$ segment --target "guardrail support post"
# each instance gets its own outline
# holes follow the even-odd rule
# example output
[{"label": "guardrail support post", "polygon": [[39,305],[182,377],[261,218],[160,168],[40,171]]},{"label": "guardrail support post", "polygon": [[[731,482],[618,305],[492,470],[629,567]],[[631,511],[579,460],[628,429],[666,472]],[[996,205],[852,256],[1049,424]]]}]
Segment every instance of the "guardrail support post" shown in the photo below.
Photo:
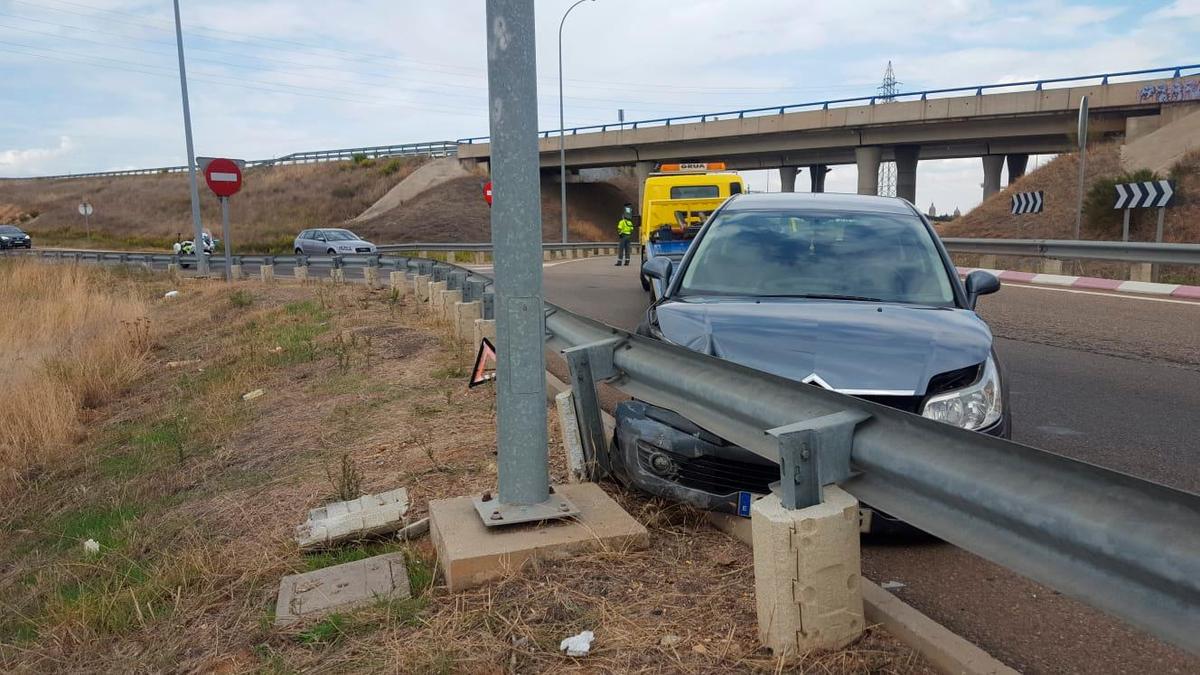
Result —
[{"label": "guardrail support post", "polygon": [[409,286],[407,282],[405,271],[392,271],[389,275],[389,283],[391,288],[402,295],[408,290]]},{"label": "guardrail support post", "polygon": [[274,281],[274,259],[269,256],[265,258],[263,263],[260,268],[260,274],[262,282],[269,283]]},{"label": "guardrail support post", "polygon": [[836,649],[859,637],[864,625],[860,580],[859,517],[857,500],[831,483],[847,478],[850,473],[850,457],[855,427],[869,416],[865,412],[845,411],[766,431],[778,439],[781,477],[778,490],[751,505],[756,597],[760,639],[778,656],[796,655],[815,649]]},{"label": "guardrail support post", "polygon": [[364,281],[369,289],[374,289],[379,287],[379,269],[376,265],[376,261],[371,261],[368,266],[363,268]]},{"label": "guardrail support post", "polygon": [[1062,273],[1062,261],[1058,259],[1046,258],[1041,261],[1041,273],[1046,274],[1053,274],[1057,275]]},{"label": "guardrail support post", "polygon": [[482,303],[477,300],[456,302],[453,307],[453,317],[452,321],[455,339],[465,340],[474,336],[474,327],[477,320],[481,318]]},{"label": "guardrail support post", "polygon": [[562,350],[569,369],[574,407],[579,425],[584,454],[584,463],[587,481],[597,481],[608,469],[608,440],[603,426],[600,404],[595,384],[597,379],[603,380],[613,377],[616,373],[613,362],[613,351],[623,342],[618,337]]},{"label": "guardrail support post", "polygon": [[239,280],[242,276],[242,265],[240,257],[233,257],[226,276],[229,281]]},{"label": "guardrail support post", "polygon": [[307,256],[299,255],[301,256],[297,256],[293,272],[295,279],[303,282],[307,280],[308,276],[308,263]]},{"label": "guardrail support post", "polygon": [[330,277],[333,283],[343,283],[345,280],[345,275],[342,258],[335,255],[332,259],[332,267]]},{"label": "guardrail support post", "polygon": [[442,305],[443,297],[443,293],[446,289],[447,285],[447,281],[432,281],[427,285],[428,301],[428,310],[436,314],[440,314],[439,311]]}]

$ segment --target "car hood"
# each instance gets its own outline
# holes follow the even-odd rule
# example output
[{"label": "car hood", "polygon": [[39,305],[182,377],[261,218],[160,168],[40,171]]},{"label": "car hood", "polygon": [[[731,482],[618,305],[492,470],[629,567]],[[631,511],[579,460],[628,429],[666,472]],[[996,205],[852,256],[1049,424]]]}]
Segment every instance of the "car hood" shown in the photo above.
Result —
[{"label": "car hood", "polygon": [[790,379],[817,383],[828,388],[854,394],[904,395],[923,394],[932,375],[981,363],[991,352],[992,336],[986,324],[971,310],[882,303],[792,299],[689,299],[685,301],[669,301],[656,307],[658,325],[664,337],[673,343]]}]

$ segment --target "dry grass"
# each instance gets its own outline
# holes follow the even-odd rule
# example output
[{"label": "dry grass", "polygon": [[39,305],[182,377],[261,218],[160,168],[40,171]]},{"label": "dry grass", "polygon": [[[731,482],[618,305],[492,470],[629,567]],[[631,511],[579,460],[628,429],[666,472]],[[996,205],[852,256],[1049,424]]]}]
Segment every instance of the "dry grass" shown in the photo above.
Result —
[{"label": "dry grass", "polygon": [[[492,489],[495,485],[494,392],[489,388],[467,389],[462,375],[474,354],[407,297],[357,287],[239,284],[238,300],[223,283],[188,282],[179,303],[155,303],[150,310],[156,329],[155,364],[123,398],[99,409],[73,463],[51,469],[18,498],[0,499],[0,530],[10,534],[0,553],[0,671],[211,672],[818,672],[929,672],[925,664],[889,636],[873,630],[848,650],[780,664],[756,645],[750,552],[704,524],[696,512],[606,486],[652,532],[648,551],[611,551],[527,569],[492,586],[452,594],[436,579],[436,555],[427,539],[411,544],[385,540],[348,545],[326,553],[303,555],[290,535],[307,510],[339,495],[350,472],[365,492],[408,486],[414,519],[426,516],[428,500]],[[415,598],[381,603],[280,631],[272,628],[274,596],[282,575],[392,551],[405,551]],[[577,661],[558,652],[558,641],[585,628],[597,632],[593,656]],[[552,480],[566,479],[558,440],[550,448]],[[79,543],[91,537],[101,544],[100,555],[86,556]],[[267,394],[247,403],[240,394],[257,387]],[[207,327],[202,341],[193,340],[196,319]],[[162,362],[195,360],[183,368],[162,368]]]},{"label": "dry grass", "polygon": [[54,462],[70,452],[89,410],[110,403],[143,372],[151,342],[146,303],[133,294],[130,283],[101,269],[85,266],[53,266],[17,260],[0,263],[0,289],[7,301],[7,320],[0,322],[0,344],[5,345],[6,358],[0,365],[0,410],[5,411],[5,422],[0,427],[0,491],[12,488],[25,473]]}]

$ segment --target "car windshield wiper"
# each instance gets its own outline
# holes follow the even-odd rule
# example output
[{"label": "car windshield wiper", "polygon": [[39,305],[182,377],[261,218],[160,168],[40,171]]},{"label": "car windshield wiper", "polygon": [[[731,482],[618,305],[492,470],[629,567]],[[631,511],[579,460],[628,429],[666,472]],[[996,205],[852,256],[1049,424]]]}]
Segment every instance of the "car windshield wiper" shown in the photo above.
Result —
[{"label": "car windshield wiper", "polygon": [[881,298],[852,295],[828,294],[768,294],[755,297],[770,298],[789,298],[812,299],[844,300],[849,301],[878,302],[885,302]]}]

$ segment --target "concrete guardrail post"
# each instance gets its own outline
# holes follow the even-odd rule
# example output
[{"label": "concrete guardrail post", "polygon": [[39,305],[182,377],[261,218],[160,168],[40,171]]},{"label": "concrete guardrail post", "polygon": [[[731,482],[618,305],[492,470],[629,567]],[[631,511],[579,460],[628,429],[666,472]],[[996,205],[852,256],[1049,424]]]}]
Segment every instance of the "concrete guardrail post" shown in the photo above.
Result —
[{"label": "concrete guardrail post", "polygon": [[476,251],[473,256],[473,260],[474,264],[479,265],[484,265],[486,262],[486,254],[481,251]]},{"label": "concrete guardrail post", "polygon": [[440,315],[443,297],[442,292],[446,290],[447,286],[447,281],[434,281],[429,283],[427,291],[428,295],[428,309],[436,315]]},{"label": "concrete guardrail post", "polygon": [[379,287],[379,268],[372,265],[363,268],[364,280],[369,289],[374,289]]},{"label": "concrete guardrail post", "polygon": [[754,502],[751,509],[756,604],[760,640],[777,656],[795,656],[814,650],[838,649],[858,638],[863,631],[864,617],[860,582],[861,576],[858,501],[835,485],[823,487],[823,502],[796,510],[785,508],[778,494],[773,493]]},{"label": "concrete guardrail post", "polygon": [[1131,263],[1129,280],[1136,281],[1149,282],[1153,281],[1153,263]]},{"label": "concrete guardrail post", "polygon": [[454,315],[453,325],[455,337],[460,340],[464,340],[474,336],[475,321],[481,318],[482,306],[481,301],[470,301],[468,302],[457,302],[454,306]]},{"label": "concrete guardrail post", "polygon": [[442,290],[440,304],[436,313],[439,318],[452,323],[455,318],[455,305],[462,302],[462,290]]},{"label": "concrete guardrail post", "polygon": [[492,319],[478,319],[474,321],[473,330],[473,344],[477,345],[481,343],[483,338],[488,338],[494,345],[496,341],[496,334],[495,321]]},{"label": "concrete guardrail post", "polygon": [[543,249],[543,261],[548,261],[553,259],[553,251],[549,249]]},{"label": "concrete guardrail post", "polygon": [[308,280],[308,273],[307,258],[304,256],[299,256],[293,269],[293,274],[295,279],[303,282]]},{"label": "concrete guardrail post", "polygon": [[985,269],[996,269],[997,260],[995,255],[988,254],[980,255],[978,266]]},{"label": "concrete guardrail post", "polygon": [[273,259],[269,258],[268,257],[260,267],[260,273],[262,282],[269,283],[274,281],[274,264]]},{"label": "concrete guardrail post", "polygon": [[410,288],[406,278],[405,272],[401,271],[392,271],[389,275],[389,284],[391,289],[395,290],[402,295]]},{"label": "concrete guardrail post", "polygon": [[242,277],[242,271],[243,267],[240,257],[233,257],[230,269],[229,279],[232,281],[240,280]]},{"label": "concrete guardrail post", "polygon": [[419,302],[427,302],[429,298],[429,286],[431,279],[430,275],[419,274],[414,276],[412,283],[413,294]]},{"label": "concrete guardrail post", "polygon": [[457,262],[457,251],[448,251],[446,255],[446,262],[453,264]]},{"label": "concrete guardrail post", "polygon": [[1046,274],[1062,274],[1062,260],[1050,258],[1046,258],[1041,261],[1041,273]]}]

